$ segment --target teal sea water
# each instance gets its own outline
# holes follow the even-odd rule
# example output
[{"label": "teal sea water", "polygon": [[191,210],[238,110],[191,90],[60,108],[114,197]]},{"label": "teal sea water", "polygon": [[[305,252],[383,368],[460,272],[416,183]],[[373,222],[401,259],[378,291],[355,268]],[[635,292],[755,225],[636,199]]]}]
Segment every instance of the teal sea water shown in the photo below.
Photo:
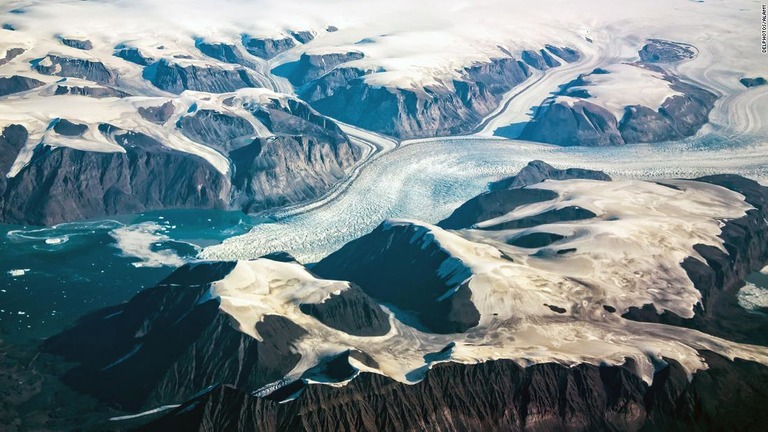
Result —
[{"label": "teal sea water", "polygon": [[203,247],[218,243],[231,236],[244,234],[260,220],[242,213],[210,210],[169,210],[95,221],[67,223],[51,227],[0,226],[0,340],[13,343],[24,343],[45,338],[72,324],[79,317],[89,312],[128,300],[139,291],[155,284],[174,270],[177,265],[196,257],[199,250]]}]

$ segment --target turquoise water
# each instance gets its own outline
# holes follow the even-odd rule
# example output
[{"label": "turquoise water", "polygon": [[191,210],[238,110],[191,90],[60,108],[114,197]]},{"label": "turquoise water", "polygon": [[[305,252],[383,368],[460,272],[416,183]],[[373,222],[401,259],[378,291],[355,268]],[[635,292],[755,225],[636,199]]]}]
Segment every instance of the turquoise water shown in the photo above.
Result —
[{"label": "turquoise water", "polygon": [[[264,222],[238,212],[207,210],[168,210],[96,221],[69,223],[47,228],[4,225],[0,226],[0,339],[15,343],[25,342],[50,336],[67,326],[86,313],[127,300],[141,290],[151,286],[172,272],[175,266],[148,262],[145,255],[160,253],[171,262],[188,260],[196,256],[200,248],[221,242],[225,238],[245,233],[257,223]],[[131,254],[120,248],[119,238],[137,253]]]}]

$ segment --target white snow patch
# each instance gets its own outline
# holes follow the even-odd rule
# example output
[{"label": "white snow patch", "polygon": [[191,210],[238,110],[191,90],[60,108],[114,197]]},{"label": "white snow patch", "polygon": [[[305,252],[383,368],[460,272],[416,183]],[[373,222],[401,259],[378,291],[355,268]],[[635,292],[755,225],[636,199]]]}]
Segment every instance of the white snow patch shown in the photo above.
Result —
[{"label": "white snow patch", "polygon": [[144,222],[139,224],[126,226],[110,231],[110,235],[116,240],[116,247],[121,250],[123,256],[137,258],[141,261],[132,264],[136,267],[160,267],[164,266],[177,267],[182,265],[186,262],[173,251],[168,249],[155,251],[151,248],[153,244],[170,240],[170,238],[161,232],[166,228],[154,222]]},{"label": "white snow patch", "polygon": [[[632,105],[641,105],[657,111],[666,100],[681,93],[671,89],[670,82],[664,79],[662,73],[646,69],[640,66],[629,64],[617,64],[602,67],[608,74],[590,74],[584,78],[585,82],[584,86],[574,86],[571,90],[585,90],[592,96],[584,100],[603,107],[613,114],[618,121],[623,117],[626,107]],[[582,99],[559,96],[554,100],[566,103],[570,105]]]},{"label": "white snow patch", "polygon": [[7,272],[7,273],[14,278],[24,276],[28,271],[29,273],[30,269],[13,269]]},{"label": "white snow patch", "polygon": [[756,286],[755,284],[748,283],[740,289],[737,296],[739,304],[744,308],[747,309],[768,308],[768,289]]},{"label": "white snow patch", "polygon": [[178,404],[172,404],[170,405],[166,405],[146,411],[137,414],[121,416],[113,417],[108,420],[112,421],[118,421],[129,420],[149,415],[154,414],[176,408],[182,405]]},{"label": "white snow patch", "polygon": [[264,319],[264,315],[276,315],[285,316],[298,324],[317,321],[300,311],[299,306],[303,303],[321,303],[335,293],[350,288],[347,282],[332,281],[316,279],[302,265],[295,263],[284,263],[263,259],[258,259],[253,261],[239,261],[231,272],[223,279],[212,284],[210,298],[220,298],[220,309],[235,319],[241,331],[257,339],[263,340],[256,330],[256,324]]}]

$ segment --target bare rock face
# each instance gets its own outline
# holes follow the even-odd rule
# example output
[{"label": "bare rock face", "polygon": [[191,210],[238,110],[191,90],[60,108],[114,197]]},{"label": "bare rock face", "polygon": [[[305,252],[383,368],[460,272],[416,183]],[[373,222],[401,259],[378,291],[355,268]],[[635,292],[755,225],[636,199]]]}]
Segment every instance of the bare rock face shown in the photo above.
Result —
[{"label": "bare rock face", "polygon": [[530,68],[547,69],[562,64],[551,53],[558,52],[562,61],[575,61],[581,57],[573,49],[553,47],[544,50],[523,52],[521,59],[505,56],[467,67],[462,71],[462,77],[442,86],[430,86],[418,91],[410,89],[375,87],[366,83],[365,76],[374,72],[358,68],[348,63],[359,58],[359,54],[351,52],[312,56],[306,55],[296,62],[280,66],[273,71],[287,77],[298,87],[298,95],[321,113],[364,128],[403,139],[469,133],[489,114],[496,108],[503,94],[530,77]]},{"label": "bare rock face", "polygon": [[174,105],[172,101],[168,101],[157,107],[139,107],[138,110],[139,115],[146,120],[156,124],[163,124],[174,114]]},{"label": "bare rock face", "polygon": [[89,50],[93,49],[93,45],[91,41],[87,39],[78,39],[61,37],[60,39],[61,43],[67,46],[78,49],[83,50]]},{"label": "bare rock face", "polygon": [[218,112],[213,110],[204,109],[196,111],[194,114],[183,116],[178,122],[177,127],[180,128],[183,134],[194,141],[221,149],[227,152],[242,145],[238,143],[238,139],[246,139],[245,143],[249,142],[248,137],[254,134],[255,130],[247,120],[243,118]]},{"label": "bare rock face", "polygon": [[288,205],[316,198],[345,176],[344,169],[352,165],[357,159],[349,144],[337,145],[306,136],[279,136],[268,138],[257,138],[249,144],[228,153],[236,169],[232,180],[233,188],[233,205],[250,213],[262,211],[269,208]]},{"label": "bare rock face", "polygon": [[296,43],[294,39],[289,37],[279,38],[259,38],[248,36],[243,36],[243,44],[248,52],[253,55],[267,60],[271,59],[275,56],[296,46]]},{"label": "bare rock face", "polygon": [[92,97],[97,99],[114,97],[121,98],[130,96],[132,95],[124,91],[109,87],[78,86],[74,85],[58,84],[54,93],[54,95],[76,95]]},{"label": "bare rock face", "polygon": [[145,55],[137,48],[133,47],[129,47],[118,45],[114,54],[115,56],[123,59],[130,62],[143,66],[148,66],[156,61],[154,59]]},{"label": "bare rock face", "polygon": [[73,137],[80,136],[88,130],[88,125],[78,123],[74,123],[66,119],[58,119],[53,127],[53,130],[60,135]]},{"label": "bare rock face", "polygon": [[557,193],[547,190],[522,190],[517,188],[493,190],[482,194],[467,201],[458,208],[447,218],[437,224],[441,227],[447,229],[459,229],[470,228],[475,224],[501,216],[512,211],[519,206],[529,204],[551,200],[557,198]]},{"label": "bare rock face", "polygon": [[226,63],[237,64],[251,68],[256,66],[246,58],[241,49],[233,44],[222,43],[218,42],[207,42],[203,40],[196,40],[196,46],[201,52],[207,56]]},{"label": "bare rock face", "polygon": [[311,41],[315,39],[315,34],[313,31],[303,30],[295,31],[290,32],[291,36],[295,38],[299,42],[303,44],[309,43]]},{"label": "bare rock face", "polygon": [[379,306],[358,287],[353,285],[352,287],[332,296],[321,303],[301,305],[301,311],[314,317],[327,326],[355,336],[382,336],[387,334],[391,329],[388,315],[383,312]]},{"label": "bare rock face", "polygon": [[284,76],[295,86],[301,86],[320,77],[341,64],[364,58],[363,52],[351,51],[345,52],[321,54],[311,54],[303,53],[298,61],[285,64],[273,69],[273,73],[277,75]]},{"label": "bare rock face", "polygon": [[658,39],[650,39],[638,53],[640,57],[641,61],[649,63],[675,63],[694,58],[697,54],[696,49],[691,45],[679,43]]},{"label": "bare rock face", "polygon": [[554,59],[546,50],[543,49],[537,52],[530,50],[523,51],[521,57],[524,62],[536,69],[545,70],[554,67],[560,66],[561,63]]},{"label": "bare rock face", "polygon": [[[292,99],[280,100],[274,98],[270,104],[256,104],[246,107],[252,114],[273,133],[277,135],[303,135],[311,137],[337,145],[345,144],[349,139],[338,125],[327,117],[321,115],[309,107],[306,103]],[[358,152],[356,148],[349,148],[354,156],[358,158]]]},{"label": "bare rock face", "polygon": [[591,146],[604,146],[621,145],[625,143],[618,129],[618,123],[615,117],[608,111],[602,107],[585,100],[570,104],[558,102],[539,108],[533,121],[526,125],[520,137],[522,139],[568,146],[586,145]]},{"label": "bare rock face", "polygon": [[740,78],[740,83],[746,87],[749,88],[764,85],[768,82],[765,78],[761,77],[757,77],[753,78],[746,77],[741,79]]},{"label": "bare rock face", "polygon": [[28,132],[23,126],[13,124],[5,127],[0,135],[0,207],[3,203],[3,194],[6,188],[7,179],[6,175],[10,170],[19,152],[24,146],[28,138]]},{"label": "bare rock face", "polygon": [[162,59],[145,68],[143,76],[158,88],[172,93],[179,94],[186,90],[191,90],[215,93],[225,93],[248,87],[257,87],[249,72],[244,68],[229,69],[211,65],[198,65],[194,64],[184,65],[170,61],[166,59]]},{"label": "bare rock face", "polygon": [[407,430],[481,431],[494,430],[524,431],[703,430],[758,430],[768,419],[762,404],[768,393],[761,383],[768,379],[768,367],[739,359],[731,361],[710,352],[702,351],[710,369],[695,373],[690,382],[685,371],[677,362],[670,360],[656,373],[650,387],[636,376],[631,361],[623,366],[603,366],[581,365],[570,367],[549,363],[522,368],[510,361],[502,360],[471,365],[441,364],[434,366],[424,381],[413,385],[400,384],[380,375],[363,374],[344,387],[308,386],[299,398],[285,403],[250,396],[230,387],[215,388],[139,429],[143,431],[185,430],[193,431],[216,430],[231,432],[247,431],[316,430],[360,431]]},{"label": "bare rock face", "polygon": [[43,86],[45,83],[36,79],[16,75],[9,77],[0,77],[0,97],[12,94],[26,91]]},{"label": "bare rock face", "polygon": [[[82,151],[67,147],[50,147],[39,143],[30,162],[12,178],[3,177],[0,204],[0,221],[9,223],[46,224],[168,208],[224,208],[255,212],[311,200],[320,196],[346,177],[346,171],[360,159],[361,153],[336,123],[312,110],[306,103],[290,98],[275,97],[267,100],[248,100],[243,107],[254,115],[247,118],[211,109],[199,109],[182,116],[175,125],[167,124],[175,111],[173,100],[137,108],[137,117],[168,128],[176,128],[189,139],[216,150],[231,161],[230,174],[223,174],[207,161],[197,156],[172,149],[143,133],[123,130],[107,124],[91,125],[60,119],[53,123],[51,133],[67,138],[84,137],[87,131],[121,147],[113,152]],[[4,156],[8,159],[2,168],[8,172],[26,141],[27,130],[20,126],[12,126],[3,137]],[[255,138],[255,120],[262,122],[275,136]],[[74,87],[61,86],[71,95]]]},{"label": "bare rock face", "polygon": [[66,77],[80,78],[106,85],[114,85],[117,81],[117,74],[106,67],[103,63],[92,60],[58,56],[60,55],[50,54],[42,59],[36,60],[33,64],[34,68],[41,74]]},{"label": "bare rock face", "polygon": [[520,171],[517,175],[495,182],[490,185],[490,190],[510,189],[521,188],[548,180],[589,179],[603,181],[611,181],[611,177],[600,171],[577,168],[558,169],[540,160],[535,160],[530,162],[524,167]]},{"label": "bare rock face", "polygon": [[243,106],[271,132],[275,133],[274,137],[251,139],[229,148],[229,156],[235,168],[233,179],[233,205],[247,212],[258,212],[272,207],[288,205],[316,198],[345,177],[345,171],[356,163],[361,155],[359,149],[351,144],[347,136],[336,123],[312,110],[307,104],[297,100],[276,98],[266,103],[248,103]]},{"label": "bare rock face", "polygon": [[[410,138],[468,133],[488,114],[496,107],[504,89],[509,89],[529,76],[528,68],[515,61],[500,60],[495,63],[467,68],[467,80],[453,80],[452,89],[440,87],[428,87],[421,91],[368,86],[363,78],[365,71],[346,68],[336,69],[311,82],[300,92],[300,96],[320,112],[343,121],[385,134],[402,138]],[[472,76],[490,78],[488,82],[472,81]]]},{"label": "bare rock face", "polygon": [[[15,176],[9,179],[3,195],[2,221],[9,223],[26,223],[48,225],[75,220],[81,220],[108,215],[166,208],[226,208],[230,185],[229,180],[202,159],[193,155],[172,151],[145,135],[130,133],[113,136],[116,142],[125,148],[125,153],[103,153],[82,151],[64,147],[56,148],[41,146],[36,149],[30,163]],[[109,125],[100,125],[100,130],[109,133],[117,130]],[[66,132],[74,128],[66,127]]]},{"label": "bare rock face", "polygon": [[23,49],[25,48],[16,47],[7,49],[3,58],[0,58],[0,67],[10,62],[17,57],[22,54],[27,50]]},{"label": "bare rock face", "polygon": [[575,50],[568,47],[559,47],[551,45],[545,45],[545,47],[548,51],[567,62],[573,62],[578,61],[581,57],[578,51]]},{"label": "bare rock face", "polygon": [[[581,76],[561,89],[559,96],[567,96],[569,100],[560,100],[555,96],[536,110],[533,120],[526,125],[519,137],[521,139],[567,146],[612,146],[633,143],[644,143],[677,140],[694,135],[707,121],[717,96],[706,90],[681,81],[676,77],[655,66],[638,66],[662,74],[662,79],[668,82],[671,90],[680,93],[667,98],[657,110],[641,105],[628,105],[620,119],[603,107],[592,101],[588,90],[572,88],[583,85],[585,76]],[[601,69],[596,69],[590,75],[608,73]]]},{"label": "bare rock face", "polygon": [[656,142],[680,139],[694,135],[708,120],[709,113],[712,109],[717,98],[714,94],[690,84],[685,83],[673,78],[671,89],[681,92],[682,96],[674,96],[663,103],[659,111],[644,110],[639,107],[629,107],[619,125],[619,130],[625,142],[629,143],[644,142]]},{"label": "bare rock face", "polygon": [[[440,272],[440,268],[448,261],[458,261],[431,239],[429,231],[420,226],[408,224],[391,224],[385,222],[369,234],[349,243],[314,266],[313,271],[324,278],[351,281],[360,286],[365,293],[383,303],[391,304],[414,315],[425,328],[434,333],[454,333],[466,331],[479,323],[480,314],[471,300],[471,290],[465,284],[458,287],[449,285],[449,280],[460,273],[465,276],[459,279],[466,280],[471,274],[470,270],[457,262],[455,271],[447,275]],[[453,289],[457,291],[445,299],[444,294]]]},{"label": "bare rock face", "polygon": [[290,345],[304,334],[304,330],[283,317],[269,315],[255,327],[264,340],[259,341],[233,328],[228,317],[218,310],[218,299],[207,298],[210,282],[221,279],[231,271],[235,263],[222,262],[185,265],[154,287],[144,291],[125,304],[101,310],[84,317],[73,327],[46,341],[43,347],[44,351],[60,355],[78,365],[63,376],[64,383],[110,404],[130,410],[170,403],[191,397],[202,389],[223,381],[251,391],[281,378],[291,370],[301,356],[291,353]]}]

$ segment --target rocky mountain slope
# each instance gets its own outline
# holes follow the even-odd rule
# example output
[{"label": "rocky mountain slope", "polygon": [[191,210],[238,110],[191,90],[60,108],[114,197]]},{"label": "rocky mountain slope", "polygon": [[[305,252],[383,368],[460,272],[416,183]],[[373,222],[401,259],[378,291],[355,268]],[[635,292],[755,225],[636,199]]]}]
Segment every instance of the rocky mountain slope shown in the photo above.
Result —
[{"label": "rocky mountain slope", "polygon": [[4,175],[0,188],[0,221],[10,223],[55,224],[60,222],[167,208],[234,208],[252,212],[309,200],[321,195],[347,176],[346,172],[360,159],[361,151],[333,121],[320,115],[299,100],[262,90],[245,90],[217,95],[215,100],[204,94],[187,93],[175,98],[99,97],[93,93],[59,92],[62,81],[39,88],[6,107],[5,111],[24,118],[25,110],[49,98],[56,98],[61,103],[76,103],[78,108],[63,112],[57,102],[42,105],[48,116],[59,112],[67,118],[28,118],[4,128],[0,140],[5,159],[0,167]]},{"label": "rocky mountain slope", "polygon": [[[462,206],[437,226],[415,221],[386,221],[371,233],[352,242],[308,270],[285,253],[239,262],[204,262],[186,265],[157,286],[142,292],[127,303],[96,312],[44,344],[42,349],[77,365],[62,378],[69,385],[118,408],[134,412],[167,405],[182,404],[146,427],[148,431],[168,428],[234,430],[316,430],[333,426],[342,430],[418,429],[475,430],[494,428],[545,430],[614,430],[696,429],[724,419],[749,429],[757,421],[752,410],[765,400],[765,390],[752,379],[768,374],[765,346],[766,315],[742,307],[735,299],[744,277],[768,264],[765,187],[739,176],[717,176],[694,180],[671,180],[660,183],[611,179],[602,173],[580,169],[558,170],[538,160]],[[635,198],[632,204],[623,199],[630,190]]]},{"label": "rocky mountain slope", "polygon": [[631,363],[620,366],[579,365],[572,367],[549,363],[523,368],[506,359],[473,365],[437,364],[421,383],[406,385],[378,375],[363,374],[345,387],[310,386],[297,401],[280,404],[268,399],[252,397],[229,387],[217,387],[175,409],[160,419],[138,429],[144,431],[182,430],[199,431],[214,429],[224,431],[338,430],[342,431],[421,430],[467,431],[503,430],[555,431],[624,430],[758,430],[767,419],[761,403],[768,395],[759,383],[768,379],[768,368],[761,364],[740,360],[732,361],[705,350],[702,354],[710,368],[695,374],[690,382],[680,363],[668,359],[665,368],[656,373],[650,386],[636,377]]},{"label": "rocky mountain slope", "polygon": [[334,53],[308,56],[304,54],[295,64],[282,66],[274,71],[285,74],[297,87],[298,95],[324,114],[367,129],[404,139],[469,133],[497,107],[504,93],[525,81],[533,70],[544,70],[560,66],[562,62],[577,61],[580,57],[574,49],[549,46],[538,51],[524,50],[518,59],[501,50],[487,62],[477,63],[455,71],[455,77],[421,87],[403,86],[382,86],[369,76],[377,71],[354,66],[364,57],[360,52]]},{"label": "rocky mountain slope", "polygon": [[693,47],[666,41],[652,40],[639,51],[640,61],[632,64],[621,64],[598,68],[587,74],[582,74],[575,80],[562,86],[557,94],[536,110],[532,121],[526,125],[518,138],[567,146],[604,146],[677,140],[695,134],[708,120],[708,116],[718,95],[693,84],[682,81],[662,67],[676,64],[694,57],[696,53]]}]

